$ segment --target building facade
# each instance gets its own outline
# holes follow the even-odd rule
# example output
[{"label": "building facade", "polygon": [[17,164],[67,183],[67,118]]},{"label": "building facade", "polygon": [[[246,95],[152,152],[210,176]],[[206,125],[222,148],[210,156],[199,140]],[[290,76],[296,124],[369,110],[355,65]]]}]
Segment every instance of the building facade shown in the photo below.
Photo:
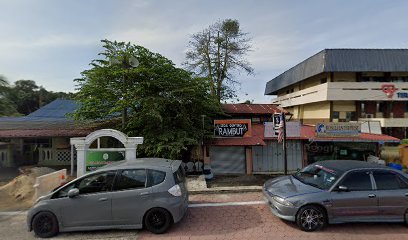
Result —
[{"label": "building facade", "polygon": [[408,137],[408,49],[325,49],[295,66],[266,83],[265,95],[277,95],[272,103],[277,104],[293,114],[293,118],[301,120],[305,124],[315,124],[321,122],[376,121],[380,122],[383,133],[402,139]]}]

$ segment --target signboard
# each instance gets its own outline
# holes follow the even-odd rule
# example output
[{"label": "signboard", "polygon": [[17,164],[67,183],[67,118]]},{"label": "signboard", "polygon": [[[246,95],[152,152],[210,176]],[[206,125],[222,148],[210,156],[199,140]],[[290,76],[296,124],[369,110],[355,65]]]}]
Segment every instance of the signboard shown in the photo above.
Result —
[{"label": "signboard", "polygon": [[251,120],[249,119],[231,119],[229,120],[214,120],[214,133],[215,137],[248,137],[252,136],[251,124]]},{"label": "signboard", "polygon": [[91,150],[87,152],[86,161],[86,172],[93,171],[105,165],[112,163],[112,162],[124,160],[124,154],[123,152],[115,151],[93,151]]},{"label": "signboard", "polygon": [[383,84],[382,86],[381,84],[381,89],[386,95],[388,99],[393,99],[393,98],[396,92],[397,98],[408,98],[408,92],[397,92],[399,89],[394,86],[396,85],[392,84]]},{"label": "signboard", "polygon": [[349,123],[318,123],[316,126],[316,135],[319,137],[357,137],[360,135],[361,129],[361,124],[359,123],[353,123],[347,122]]},{"label": "signboard", "polygon": [[[288,121],[290,122],[286,122],[286,136],[289,137],[300,137],[301,127],[301,125],[299,121]],[[270,138],[277,137],[277,135],[274,122],[264,122],[264,137],[266,138]]]}]

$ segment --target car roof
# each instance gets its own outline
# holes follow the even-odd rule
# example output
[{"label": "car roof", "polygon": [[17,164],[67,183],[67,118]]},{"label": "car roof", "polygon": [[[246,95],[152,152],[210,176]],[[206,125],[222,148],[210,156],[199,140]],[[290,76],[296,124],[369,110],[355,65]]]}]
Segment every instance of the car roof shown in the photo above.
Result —
[{"label": "car roof", "polygon": [[314,165],[320,165],[328,169],[331,169],[339,173],[343,173],[353,169],[371,168],[382,169],[391,169],[387,167],[386,166],[374,163],[364,162],[366,161],[352,160],[327,160],[325,161],[319,161],[314,163]]},{"label": "car roof", "polygon": [[98,169],[99,170],[110,170],[127,168],[132,167],[154,168],[174,168],[176,164],[177,166],[181,164],[181,160],[173,160],[161,158],[136,158],[138,159],[128,160],[118,161],[105,166]]}]

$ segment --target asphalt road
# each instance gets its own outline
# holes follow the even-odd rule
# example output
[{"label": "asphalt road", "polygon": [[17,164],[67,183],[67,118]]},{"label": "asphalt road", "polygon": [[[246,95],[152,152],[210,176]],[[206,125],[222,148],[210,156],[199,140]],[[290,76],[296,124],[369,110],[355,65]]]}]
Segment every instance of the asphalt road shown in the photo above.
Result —
[{"label": "asphalt road", "polygon": [[[17,240],[40,239],[35,236],[33,232],[28,232],[25,224],[26,214],[18,214],[20,215],[8,216],[0,216],[0,239],[9,240]],[[71,240],[100,240],[104,239],[133,240],[137,239],[138,231],[134,230],[113,230],[109,231],[97,231],[83,232],[61,233],[52,239]]]}]

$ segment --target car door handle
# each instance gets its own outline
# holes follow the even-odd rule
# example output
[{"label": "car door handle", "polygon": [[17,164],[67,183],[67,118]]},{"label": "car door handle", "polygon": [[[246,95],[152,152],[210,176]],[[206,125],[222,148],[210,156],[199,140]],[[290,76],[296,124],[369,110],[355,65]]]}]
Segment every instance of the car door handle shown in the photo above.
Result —
[{"label": "car door handle", "polygon": [[146,195],[150,193],[148,192],[144,192],[140,193],[140,195]]},{"label": "car door handle", "polygon": [[377,196],[374,194],[369,194],[368,197],[371,198],[375,198]]},{"label": "car door handle", "polygon": [[107,201],[109,199],[105,198],[102,198],[98,199],[98,201]]},{"label": "car door handle", "polygon": [[405,193],[405,196],[408,197],[408,193]]}]

